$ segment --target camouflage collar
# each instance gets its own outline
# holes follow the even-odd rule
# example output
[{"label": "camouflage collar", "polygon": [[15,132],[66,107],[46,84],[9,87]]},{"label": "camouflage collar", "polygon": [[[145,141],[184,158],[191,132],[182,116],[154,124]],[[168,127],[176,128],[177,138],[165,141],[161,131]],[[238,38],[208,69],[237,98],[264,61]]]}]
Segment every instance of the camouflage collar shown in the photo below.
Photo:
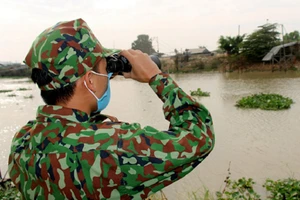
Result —
[{"label": "camouflage collar", "polygon": [[64,107],[55,105],[42,105],[44,106],[39,106],[37,112],[37,121],[46,122],[48,122],[54,120],[65,120],[80,123],[84,122],[88,122],[90,118],[88,114],[84,112],[74,109]]}]

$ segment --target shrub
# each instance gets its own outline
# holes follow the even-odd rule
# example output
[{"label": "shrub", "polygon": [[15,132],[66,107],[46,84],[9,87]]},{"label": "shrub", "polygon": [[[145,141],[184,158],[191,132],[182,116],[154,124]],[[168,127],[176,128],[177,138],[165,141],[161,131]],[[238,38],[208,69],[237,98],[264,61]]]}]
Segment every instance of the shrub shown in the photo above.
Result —
[{"label": "shrub", "polygon": [[236,181],[232,181],[231,179],[225,179],[226,185],[223,191],[224,192],[216,192],[217,199],[220,200],[229,200],[227,199],[234,200],[251,200],[259,200],[260,198],[260,196],[254,191],[253,186],[255,183],[251,178],[247,179],[245,177],[241,178]]},{"label": "shrub", "polygon": [[280,180],[275,181],[270,179],[267,179],[264,185],[263,185],[270,194],[268,197],[268,199],[278,200],[287,199],[293,200],[293,199],[297,200],[300,199],[300,181],[295,179],[289,178],[288,179]]},{"label": "shrub", "polygon": [[213,59],[212,61],[208,63],[208,68],[213,69],[213,70],[218,69],[218,67],[223,63],[218,59]]},{"label": "shrub", "polygon": [[205,64],[200,58],[199,60],[193,61],[191,64],[191,66],[197,70],[203,70],[205,68]]}]

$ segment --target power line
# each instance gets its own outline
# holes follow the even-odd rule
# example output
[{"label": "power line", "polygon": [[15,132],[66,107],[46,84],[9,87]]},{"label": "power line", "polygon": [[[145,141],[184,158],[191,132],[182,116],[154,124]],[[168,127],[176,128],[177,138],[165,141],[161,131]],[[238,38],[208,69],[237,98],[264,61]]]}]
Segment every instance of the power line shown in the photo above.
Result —
[{"label": "power line", "polygon": [[160,44],[166,48],[167,50],[168,51],[173,52],[175,48],[170,46],[170,45],[165,42],[161,40],[160,39]]},{"label": "power line", "polygon": [[158,37],[152,37],[151,39],[152,43],[154,41],[156,41],[157,47],[157,52],[159,52],[159,44]]},{"label": "power line", "polygon": [[[160,39],[158,39],[157,35],[156,37],[152,37],[151,40],[156,42],[157,51],[160,52],[160,51],[162,52],[169,53],[173,53],[175,49],[178,49],[174,47],[173,47],[166,42]],[[160,49],[164,49],[163,51]]]}]

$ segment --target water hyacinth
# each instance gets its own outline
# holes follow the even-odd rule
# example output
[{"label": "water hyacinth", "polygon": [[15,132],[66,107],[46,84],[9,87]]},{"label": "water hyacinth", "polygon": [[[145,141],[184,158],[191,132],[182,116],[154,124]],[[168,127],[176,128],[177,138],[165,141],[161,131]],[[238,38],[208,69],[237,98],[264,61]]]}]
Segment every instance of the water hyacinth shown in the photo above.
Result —
[{"label": "water hyacinth", "polygon": [[12,92],[14,90],[0,90],[0,93],[5,93]]},{"label": "water hyacinth", "polygon": [[255,94],[250,96],[244,97],[238,101],[237,101],[236,105],[237,107],[246,108],[259,108],[265,110],[281,110],[290,108],[291,104],[294,103],[293,100],[287,97],[283,97],[282,95],[276,94],[268,94],[262,93],[260,94]]},{"label": "water hyacinth", "polygon": [[31,90],[31,88],[20,88],[16,91],[24,91]]},{"label": "water hyacinth", "polygon": [[210,93],[209,92],[205,92],[200,89],[202,88],[199,88],[195,91],[190,91],[190,95],[193,96],[210,96]]}]

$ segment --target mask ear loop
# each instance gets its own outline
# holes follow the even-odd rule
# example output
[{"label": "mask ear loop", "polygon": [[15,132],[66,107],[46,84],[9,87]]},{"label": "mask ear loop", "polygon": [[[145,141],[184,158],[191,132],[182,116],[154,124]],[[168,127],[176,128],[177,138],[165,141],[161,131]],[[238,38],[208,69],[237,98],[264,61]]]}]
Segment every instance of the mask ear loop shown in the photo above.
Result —
[{"label": "mask ear loop", "polygon": [[[98,73],[94,71],[92,71],[90,72],[96,75],[103,76],[108,78],[108,84],[109,84],[109,81],[111,77],[113,74],[114,73],[102,74]],[[84,81],[84,84],[85,86],[96,99],[99,100],[99,98],[94,94],[95,93],[91,91],[87,86],[86,81]],[[108,88],[109,86],[110,85],[107,85]]]},{"label": "mask ear loop", "polygon": [[[108,83],[109,85],[109,80],[111,77],[113,73],[105,74],[101,74],[94,71],[91,71],[92,74],[93,72],[93,74],[105,77],[109,78],[108,79]],[[85,80],[84,79],[84,84],[85,86],[89,91],[96,99],[96,100],[100,100],[99,99],[95,94],[95,93],[90,90],[90,88],[88,88]]]},{"label": "mask ear loop", "polygon": [[96,75],[107,77],[110,75],[106,74],[101,74],[94,71],[92,71],[90,72]]},{"label": "mask ear loop", "polygon": [[84,84],[85,86],[88,90],[96,99],[98,102],[99,98],[93,93],[95,92],[92,92],[90,88],[88,88],[85,80],[84,79]]}]

